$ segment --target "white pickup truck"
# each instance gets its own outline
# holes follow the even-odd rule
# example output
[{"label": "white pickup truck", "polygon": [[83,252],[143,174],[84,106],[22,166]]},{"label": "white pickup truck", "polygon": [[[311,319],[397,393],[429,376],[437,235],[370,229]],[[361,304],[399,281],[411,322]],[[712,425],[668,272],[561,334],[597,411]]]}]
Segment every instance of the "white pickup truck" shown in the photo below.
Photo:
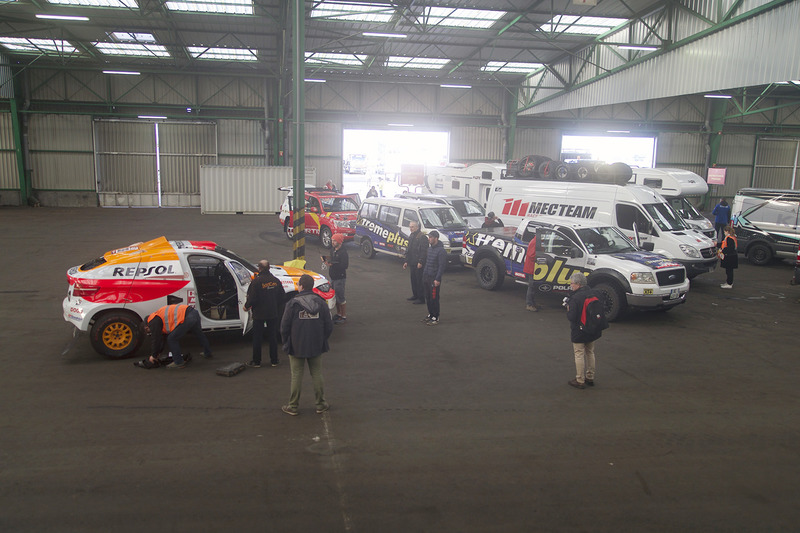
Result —
[{"label": "white pickup truck", "polygon": [[624,315],[628,309],[668,309],[685,302],[690,284],[683,265],[661,255],[639,249],[618,229],[598,222],[551,216],[524,217],[517,229],[507,227],[473,230],[468,230],[464,240],[461,259],[463,264],[474,267],[479,285],[486,290],[495,290],[501,286],[506,275],[521,283],[527,283],[523,268],[527,247],[532,238],[536,236],[536,252],[534,280],[542,292],[569,291],[569,277],[576,272],[584,272],[591,287],[603,291],[606,297],[606,315],[609,320],[614,320]]}]

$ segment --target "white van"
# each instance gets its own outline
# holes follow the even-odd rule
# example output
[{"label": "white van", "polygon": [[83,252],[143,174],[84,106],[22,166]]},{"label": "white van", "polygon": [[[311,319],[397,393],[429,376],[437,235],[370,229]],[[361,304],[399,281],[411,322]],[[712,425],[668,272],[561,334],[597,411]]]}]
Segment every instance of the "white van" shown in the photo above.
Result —
[{"label": "white van", "polygon": [[432,202],[452,206],[467,223],[468,227],[473,228],[480,228],[485,221],[486,212],[483,206],[474,199],[462,196],[445,195],[407,192],[398,194],[396,198],[413,199]]},{"label": "white van", "polygon": [[689,228],[676,211],[652,188],[631,184],[625,186],[599,183],[524,180],[495,180],[486,208],[498,214],[506,225],[516,225],[526,216],[545,215],[594,220],[618,227],[625,235],[636,242],[644,249],[661,254],[682,264],[686,269],[689,278],[714,270],[717,263],[715,242],[697,230]]},{"label": "white van", "polygon": [[505,174],[506,164],[496,163],[476,163],[469,166],[454,164],[442,167],[436,166],[430,166],[425,168],[425,187],[427,191],[433,194],[463,196],[473,198],[485,207],[489,196],[493,180],[499,179]]},{"label": "white van", "polygon": [[453,207],[436,203],[411,199],[391,198],[369,198],[364,201],[358,213],[355,242],[359,245],[365,257],[371,258],[378,252],[401,257],[405,255],[410,234],[410,222],[418,222],[421,230],[425,235],[433,230],[437,230],[450,263],[460,263],[463,240],[467,227],[466,223]]},{"label": "white van", "polygon": [[746,188],[740,190],[733,199],[732,210],[733,220],[738,242],[738,251],[744,253],[750,262],[756,265],[765,265],[771,262],[773,258],[795,258],[800,240],[800,191]]},{"label": "white van", "polygon": [[689,226],[699,230],[710,238],[714,239],[716,235],[713,224],[698,211],[688,198],[698,198],[708,193],[708,186],[706,181],[700,176],[690,171],[673,168],[640,168],[632,167],[633,174],[629,182],[650,187],[659,192],[682,217]]}]

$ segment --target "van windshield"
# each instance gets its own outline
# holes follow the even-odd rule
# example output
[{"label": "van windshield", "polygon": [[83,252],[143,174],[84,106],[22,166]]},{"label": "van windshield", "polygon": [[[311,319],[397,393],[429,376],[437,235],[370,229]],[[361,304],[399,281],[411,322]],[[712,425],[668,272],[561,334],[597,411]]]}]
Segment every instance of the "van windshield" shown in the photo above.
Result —
[{"label": "van windshield", "polygon": [[699,220],[704,218],[692,204],[688,199],[681,197],[676,197],[668,200],[672,208],[676,210],[685,220]]},{"label": "van windshield", "polygon": [[466,224],[459,214],[453,208],[447,207],[429,208],[420,209],[420,214],[424,227],[432,229],[445,229],[464,228]]},{"label": "van windshield", "polygon": [[644,204],[645,209],[655,221],[659,229],[666,231],[680,231],[688,228],[679,215],[672,207],[665,203],[658,203],[656,204]]},{"label": "van windshield", "polygon": [[459,215],[463,217],[470,216],[482,216],[485,214],[482,206],[476,200],[469,198],[464,198],[466,199],[452,200],[452,205]]},{"label": "van windshield", "polygon": [[613,227],[599,227],[597,228],[586,228],[576,230],[578,236],[585,245],[589,252],[593,254],[607,254],[637,251],[631,243],[629,238]]}]

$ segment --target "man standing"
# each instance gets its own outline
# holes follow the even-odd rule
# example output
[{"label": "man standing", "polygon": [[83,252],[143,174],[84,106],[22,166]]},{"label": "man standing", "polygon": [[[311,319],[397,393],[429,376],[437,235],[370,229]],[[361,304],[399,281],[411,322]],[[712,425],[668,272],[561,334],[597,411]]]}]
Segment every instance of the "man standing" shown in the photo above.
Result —
[{"label": "man standing", "polygon": [[301,291],[298,295],[288,302],[281,323],[281,334],[284,341],[284,349],[289,355],[291,374],[291,386],[289,403],[281,408],[283,412],[293,416],[298,415],[298,406],[300,398],[305,361],[307,361],[315,392],[316,413],[321,414],[331,408],[324,396],[324,382],[322,374],[322,360],[321,355],[329,350],[328,339],[334,329],[327,305],[323,299],[312,290],[314,282],[311,276],[304,274],[298,279]]},{"label": "man standing", "polygon": [[539,311],[537,306],[536,306],[534,297],[535,291],[534,279],[536,246],[537,239],[535,233],[528,245],[523,267],[523,272],[527,275],[528,286],[526,296],[526,310],[533,312]]},{"label": "man standing", "polygon": [[594,349],[595,341],[600,338],[602,332],[588,332],[581,328],[581,323],[584,306],[584,301],[588,298],[596,297],[603,303],[604,297],[602,293],[589,289],[585,274],[576,272],[570,276],[570,286],[572,293],[566,302],[567,317],[571,324],[571,339],[574,351],[576,370],[576,378],[569,381],[569,385],[582,390],[587,386],[594,386],[595,368],[595,353]]},{"label": "man standing", "polygon": [[247,298],[244,309],[249,312],[252,308],[253,322],[253,358],[247,365],[258,369],[261,364],[262,344],[265,328],[269,344],[271,366],[275,367],[279,364],[277,348],[277,332],[280,318],[279,312],[285,293],[281,283],[270,271],[269,261],[263,260],[258,263],[258,273],[249,286],[247,294]]},{"label": "man standing", "polygon": [[730,225],[731,215],[731,208],[725,199],[723,197],[718,204],[713,208],[712,214],[715,215],[715,228],[718,246],[720,248],[724,237],[723,228]]},{"label": "man standing", "polygon": [[207,359],[212,357],[210,345],[202,330],[200,315],[194,307],[187,305],[169,305],[161,308],[149,315],[144,327],[146,334],[152,336],[152,345],[151,354],[149,359],[151,363],[155,363],[162,352],[164,347],[164,338],[173,358],[173,362],[166,366],[171,369],[185,368],[187,364],[182,355],[179,339],[190,331],[196,336],[203,346],[203,354]]},{"label": "man standing", "polygon": [[442,244],[439,240],[439,231],[433,230],[428,235],[429,242],[430,246],[427,252],[426,261],[423,273],[423,284],[425,291],[425,297],[428,309],[428,316],[422,321],[429,325],[434,326],[439,324],[440,307],[439,296],[440,298],[441,281],[447,262],[447,255]]},{"label": "man standing", "polygon": [[341,234],[336,234],[331,237],[333,250],[331,257],[322,256],[322,260],[329,268],[329,276],[335,292],[336,306],[337,312],[333,320],[334,324],[346,324],[346,303],[345,294],[346,270],[349,265],[349,257],[347,251],[343,246],[344,238]]},{"label": "man standing", "polygon": [[421,304],[425,303],[425,291],[422,278],[423,270],[426,263],[426,259],[429,243],[428,239],[420,230],[419,223],[412,221],[409,226],[411,232],[403,266],[403,269],[410,268],[410,276],[412,292],[412,296],[407,299],[415,304]]},{"label": "man standing", "polygon": [[504,223],[496,216],[494,212],[489,212],[486,217],[485,222],[482,224],[482,228],[504,227]]}]

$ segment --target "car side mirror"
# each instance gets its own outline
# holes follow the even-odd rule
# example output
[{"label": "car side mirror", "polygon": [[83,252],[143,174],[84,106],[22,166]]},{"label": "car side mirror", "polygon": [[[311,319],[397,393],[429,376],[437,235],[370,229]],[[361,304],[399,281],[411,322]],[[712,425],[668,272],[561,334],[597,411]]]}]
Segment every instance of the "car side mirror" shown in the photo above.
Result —
[{"label": "car side mirror", "polygon": [[652,252],[654,249],[654,243],[652,242],[645,242],[641,243],[641,246],[644,250]]},{"label": "car side mirror", "polygon": [[312,213],[318,213],[318,208],[316,207],[310,207],[309,210]]}]

